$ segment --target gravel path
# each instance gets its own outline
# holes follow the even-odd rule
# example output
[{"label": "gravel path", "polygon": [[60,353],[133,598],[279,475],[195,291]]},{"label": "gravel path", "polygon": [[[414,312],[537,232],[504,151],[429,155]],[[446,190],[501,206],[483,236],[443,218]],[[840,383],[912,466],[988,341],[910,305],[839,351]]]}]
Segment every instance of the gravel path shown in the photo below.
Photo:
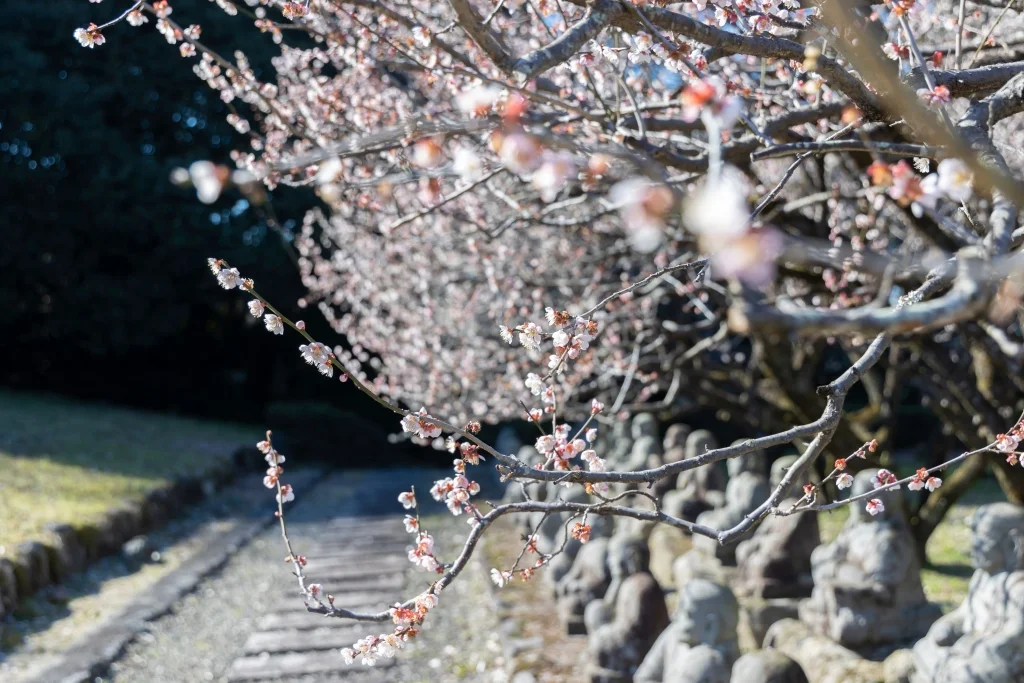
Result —
[{"label": "gravel path", "polygon": [[[63,584],[49,587],[27,599],[12,618],[0,622],[0,682],[15,683],[38,678],[41,672],[59,664],[73,647],[87,648],[103,629],[114,621],[122,618],[140,596],[151,599],[163,580],[181,575],[200,553],[208,555],[212,543],[241,529],[266,516],[266,511],[255,505],[252,494],[261,484],[261,475],[243,477],[158,530],[147,535],[150,549],[158,553],[158,562],[139,565],[119,555],[110,556],[95,563]],[[301,476],[313,477],[317,472],[309,471]]]},{"label": "gravel path", "polygon": [[[148,627],[97,682],[124,683],[191,683],[197,681],[228,681],[234,664],[245,655],[250,636],[266,628],[265,615],[277,609],[295,582],[282,559],[285,553],[277,527],[266,530],[232,557],[220,571],[202,582],[165,617],[149,623]],[[420,637],[387,668],[368,671],[346,666],[335,648],[321,653],[316,657],[337,656],[337,668],[330,672],[280,678],[275,680],[314,681],[506,681],[486,568],[479,564],[470,567],[444,595]],[[348,472],[333,475],[321,483],[305,502],[288,516],[289,529],[296,552],[302,554],[319,544],[338,542],[338,516],[387,514],[396,531],[387,543],[388,552],[409,538],[402,529],[396,495],[414,482],[418,491],[427,491],[431,481],[445,473],[420,470],[412,472]],[[444,558],[453,557],[466,533],[465,518],[433,514],[426,520]],[[422,591],[430,577],[407,566],[397,575],[405,590],[395,590],[391,601]],[[380,631],[380,625],[372,625],[352,638]],[[295,614],[304,613],[300,597],[294,597]]]}]

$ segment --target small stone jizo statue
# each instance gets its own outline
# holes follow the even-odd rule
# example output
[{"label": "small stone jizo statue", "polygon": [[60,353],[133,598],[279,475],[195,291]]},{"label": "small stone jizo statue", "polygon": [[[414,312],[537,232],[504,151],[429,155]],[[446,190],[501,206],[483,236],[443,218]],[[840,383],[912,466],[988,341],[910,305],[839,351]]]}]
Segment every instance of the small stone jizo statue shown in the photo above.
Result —
[{"label": "small stone jizo statue", "polygon": [[736,629],[739,617],[738,603],[730,590],[722,585],[701,579],[693,579],[681,590],[675,615],[670,625],[660,636],[634,675],[634,683],[728,683],[732,667],[739,655]]},{"label": "small stone jizo statue", "polygon": [[916,644],[913,650],[916,672],[913,683],[1016,683],[1024,680],[1024,508],[1007,503],[996,503],[981,507],[971,520],[973,536],[970,556],[975,570],[964,602],[956,609],[935,622],[926,636]]}]

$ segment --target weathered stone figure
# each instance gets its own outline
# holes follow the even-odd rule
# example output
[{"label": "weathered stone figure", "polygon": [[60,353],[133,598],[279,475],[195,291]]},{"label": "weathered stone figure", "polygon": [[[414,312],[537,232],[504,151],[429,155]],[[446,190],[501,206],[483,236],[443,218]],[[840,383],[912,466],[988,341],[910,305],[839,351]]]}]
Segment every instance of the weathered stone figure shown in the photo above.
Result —
[{"label": "weathered stone figure", "polygon": [[646,436],[659,439],[659,429],[656,418],[651,413],[640,413],[633,418],[630,425],[630,434],[634,442]]},{"label": "weathered stone figure", "polygon": [[669,617],[661,588],[650,574],[642,573],[627,578],[619,591],[614,621],[604,625],[591,635],[588,644],[588,655],[590,659],[589,678],[592,683],[626,683],[633,680],[633,674],[669,622]]},{"label": "weathered stone figure", "polygon": [[[763,477],[767,474],[767,461],[763,451],[755,451],[741,456],[731,458],[727,460],[727,468],[730,479],[735,478],[743,472],[750,472],[756,475]],[[733,442],[730,446],[736,446],[745,443],[749,439],[741,439]]]},{"label": "weathered stone figure", "polygon": [[731,669],[739,655],[736,630],[738,621],[738,604],[730,590],[722,585],[696,578],[681,590],[676,612],[670,625],[660,636],[637,670],[633,680],[638,683],[728,683]]},{"label": "weathered stone figure", "polygon": [[664,592],[647,570],[650,557],[646,542],[642,538],[631,535],[614,535],[608,545],[608,562],[611,575],[611,583],[603,599],[588,604],[584,616],[589,635],[590,677],[594,683],[610,683],[620,681],[629,681],[654,641],[669,623],[669,611],[665,604]]},{"label": "weathered stone figure", "polygon": [[[552,558],[544,575],[549,584],[556,585],[571,569],[579,553],[585,545],[578,540],[570,537],[565,543],[561,553]],[[606,538],[611,536],[614,525],[611,517],[594,515],[587,520],[591,528],[590,541],[600,538]],[[565,521],[571,513],[563,513],[559,515],[552,515],[548,518],[554,518],[559,520],[559,527],[554,537],[554,542],[548,542],[544,545],[551,550],[543,550],[539,539],[537,548],[544,552],[555,552],[561,545],[566,532]],[[573,494],[568,497],[569,500],[588,500],[585,493],[581,490],[583,497]]]},{"label": "weathered stone figure", "polygon": [[[864,502],[852,503],[850,518],[835,541],[814,550],[811,560],[814,585],[812,597],[802,602],[799,611],[800,618],[815,631],[849,648],[864,650],[879,646],[892,646],[919,638],[940,614],[939,606],[926,602],[920,578],[920,567],[914,550],[913,539],[903,517],[900,491],[879,491],[876,497],[883,502],[885,510],[873,517],[866,511]],[[871,492],[876,470],[857,473],[852,489],[853,496]]]},{"label": "weathered stone figure", "polygon": [[[816,514],[799,514],[787,516],[767,516],[751,538],[737,545],[736,554],[739,571],[737,593],[766,599],[810,596],[812,588],[811,554],[820,543],[818,520]],[[798,456],[783,456],[774,463],[771,470],[771,486],[773,490],[780,484],[787,471],[798,460]],[[791,507],[802,493],[802,486],[806,480],[805,476],[793,484],[792,495],[779,506],[783,509]]]},{"label": "weathered stone figure", "polygon": [[733,667],[731,674],[731,683],[808,683],[808,678],[798,663],[784,654],[775,650],[761,650],[748,653],[739,658]]},{"label": "weathered stone figure", "polygon": [[644,539],[634,536],[614,536],[610,542],[609,557],[613,579],[604,599],[593,602],[585,610],[585,619],[589,638],[590,680],[594,683],[626,682],[632,680],[632,675],[669,621],[662,588],[647,571],[648,553]]},{"label": "weathered stone figure", "polygon": [[635,440],[627,460],[623,468],[628,471],[638,471],[648,468],[652,463],[656,466],[660,466],[662,451],[661,443],[656,437],[650,436],[643,436]]},{"label": "weathered stone figure", "polygon": [[[658,466],[676,462],[683,460],[687,457],[685,447],[674,446],[666,449],[664,453],[656,460],[652,458],[654,462],[654,466]],[[674,488],[676,485],[678,477],[666,477],[653,483],[649,491],[659,499],[671,492],[676,495]],[[653,464],[649,462],[649,467]],[[680,499],[680,503],[685,499]]]},{"label": "weathered stone figure", "polygon": [[[725,507],[705,512],[697,517],[697,523],[719,530],[724,530],[732,527],[740,522],[744,516],[751,512],[768,497],[770,490],[767,478],[749,471],[739,471],[735,477],[731,477],[726,487]],[[694,539],[694,548],[709,555],[717,557],[725,565],[732,566],[736,564],[736,548],[735,544],[721,545],[714,539],[698,535]]]},{"label": "weathered stone figure", "polygon": [[585,608],[584,618],[587,632],[592,634],[601,626],[611,622],[615,616],[615,608],[618,598],[618,594],[624,581],[634,574],[649,573],[650,554],[646,541],[640,536],[632,534],[615,533],[608,542],[606,558],[609,578],[609,584],[601,599],[590,602]]},{"label": "weathered stone figure", "polygon": [[612,427],[611,433],[605,446],[607,453],[605,457],[610,469],[621,469],[622,464],[624,463],[632,447],[633,439],[630,438],[631,429],[631,425],[623,421],[616,421]]},{"label": "weathered stone figure", "polygon": [[[688,424],[677,423],[670,426],[666,431],[663,441],[663,452],[660,456],[649,458],[648,467],[653,468],[666,464],[683,460],[686,456],[686,442],[692,431]],[[676,483],[671,476],[654,483],[651,489],[651,493],[659,498],[672,489]]]},{"label": "weathered stone figure", "polygon": [[[688,520],[695,520],[699,514],[724,504],[724,493],[728,476],[726,465],[720,461],[680,473],[675,481],[675,489],[666,493],[663,502],[663,507],[668,514]],[[695,458],[709,450],[717,449],[717,442],[712,434],[705,430],[696,430],[686,438],[685,459]]]},{"label": "weathered stone figure", "polygon": [[598,600],[604,596],[611,582],[611,575],[608,563],[608,554],[609,538],[599,538],[591,540],[580,549],[570,571],[556,583],[556,592],[558,612],[568,634],[585,634],[584,611],[588,604]]},{"label": "weathered stone figure", "polygon": [[673,448],[685,448],[688,438],[692,432],[691,427],[684,423],[676,423],[669,426],[665,433],[663,441],[663,447],[666,452]]},{"label": "weathered stone figure", "polygon": [[965,601],[955,610],[934,623],[925,638],[918,642],[913,649],[916,672],[913,683],[1016,683],[1024,680],[1024,509],[1009,503],[996,503],[980,508],[971,521],[973,534],[971,556],[975,569]]}]

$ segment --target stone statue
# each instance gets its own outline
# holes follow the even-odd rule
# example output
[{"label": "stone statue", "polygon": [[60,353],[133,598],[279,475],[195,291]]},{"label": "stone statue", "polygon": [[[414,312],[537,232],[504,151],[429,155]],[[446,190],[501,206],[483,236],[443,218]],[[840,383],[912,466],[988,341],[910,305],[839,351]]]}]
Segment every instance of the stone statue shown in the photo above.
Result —
[{"label": "stone statue", "polygon": [[[727,460],[727,468],[730,479],[738,476],[743,472],[751,472],[762,477],[766,475],[767,471],[767,463],[765,455],[762,451],[755,451],[741,456],[734,457]],[[733,442],[730,446],[737,446],[746,442],[749,439],[741,439]]]},{"label": "stone statue", "polygon": [[630,434],[634,442],[644,437],[651,437],[657,439],[659,438],[659,429],[657,421],[653,415],[649,413],[640,413],[633,418],[630,427]]},{"label": "stone statue", "polygon": [[634,675],[634,683],[728,683],[731,669],[739,655],[736,630],[738,622],[738,603],[728,588],[710,581],[695,578],[680,591],[676,612],[670,625],[657,640]]},{"label": "stone statue", "polygon": [[[694,520],[703,512],[724,505],[724,493],[728,477],[726,464],[720,461],[680,473],[675,481],[675,490],[664,493],[663,506],[666,513],[687,520]],[[713,435],[705,430],[696,430],[686,438],[685,459],[695,458],[710,450],[716,449],[718,445]]]},{"label": "stone statue", "polygon": [[964,602],[956,609],[935,622],[925,637],[913,647],[915,670],[914,683],[1014,683],[1024,680],[1024,508],[1007,503],[996,503],[981,507],[971,520],[972,533],[971,559],[975,570]]},{"label": "stone statue", "polygon": [[[647,462],[647,469],[653,469],[668,463],[685,459],[685,442],[691,431],[688,425],[681,423],[677,423],[670,426],[666,431],[662,444],[662,449],[657,453],[652,453]],[[654,483],[651,491],[655,496],[659,497],[672,488],[674,481],[671,476]]]},{"label": "stone statue", "polygon": [[570,571],[556,583],[556,592],[558,612],[568,634],[575,635],[587,633],[584,621],[584,611],[588,604],[603,598],[612,582],[608,559],[609,538],[600,538],[591,540],[580,549]]},{"label": "stone statue", "polygon": [[[749,471],[742,471],[730,478],[726,487],[724,507],[702,513],[696,519],[696,523],[721,531],[733,527],[768,498],[770,490],[767,478]],[[724,565],[731,566],[736,564],[736,544],[722,545],[714,539],[703,536],[694,536],[694,548],[709,555],[716,556]]]},{"label": "stone statue", "polygon": [[805,673],[798,663],[789,657],[775,650],[760,650],[745,654],[738,659],[733,667],[730,679],[731,683],[808,683],[808,679]]},{"label": "stone statue", "polygon": [[615,608],[618,598],[618,594],[624,581],[634,574],[649,573],[650,552],[645,539],[637,535],[617,533],[609,540],[607,554],[607,563],[610,582],[601,600],[596,600],[585,606],[584,619],[587,633],[593,633],[601,626],[611,622],[615,616]]},{"label": "stone statue", "polygon": [[[739,573],[736,587],[738,594],[767,599],[801,597],[809,597],[812,589],[811,568],[812,551],[821,543],[817,516],[813,512],[786,516],[767,516],[751,538],[738,544],[736,554]],[[771,486],[773,490],[780,484],[787,471],[798,460],[798,456],[783,456],[774,463],[771,470]],[[802,493],[802,486],[807,481],[804,477],[793,485],[790,497],[781,503],[780,508],[785,509],[791,508]]]},{"label": "stone statue", "polygon": [[623,467],[627,471],[637,471],[645,469],[649,467],[649,463],[654,463],[655,466],[660,466],[661,462],[662,449],[660,441],[656,437],[650,436],[643,436],[634,441],[633,445],[627,460]]},{"label": "stone statue", "polygon": [[[565,543],[561,553],[557,555],[549,561],[547,571],[542,574],[550,585],[554,586],[569,573],[578,554],[586,544],[576,539],[570,537]],[[590,542],[600,538],[611,537],[614,526],[612,518],[608,516],[595,515],[588,518],[588,523],[591,528]],[[553,518],[560,520],[556,537],[557,545],[549,544],[545,547],[553,548],[542,552],[553,552],[562,546],[562,540],[566,532],[565,523],[571,513],[562,513],[558,515],[550,515],[548,519]],[[567,498],[571,500],[580,500],[575,494]],[[580,490],[586,500],[586,493]],[[538,540],[538,549],[541,549],[541,544]]]},{"label": "stone statue", "polygon": [[[542,575],[549,584],[554,585],[569,572],[578,553],[583,545],[579,540],[571,538],[567,539],[566,521],[572,516],[571,512],[548,514],[540,511],[521,516],[528,519],[525,528],[519,527],[524,535],[537,534],[537,550],[543,554],[552,554],[561,549],[559,553],[552,558]],[[590,498],[584,489],[578,486],[566,488],[553,482],[544,482],[541,489],[536,490],[536,499],[549,502],[559,500],[578,503],[591,502]],[[590,538],[594,539],[610,536],[614,522],[609,516],[593,515],[588,520],[591,530]]]},{"label": "stone statue", "polygon": [[649,573],[641,572],[628,577],[621,584],[615,604],[615,620],[601,626],[589,635],[588,650],[590,678],[591,683],[628,683],[647,654],[669,622],[669,617],[662,590],[657,582]]},{"label": "stone statue", "polygon": [[688,438],[692,431],[689,425],[682,423],[675,423],[668,427],[665,433],[663,441],[663,447],[666,452],[673,448],[685,448]]},{"label": "stone statue", "polygon": [[[884,503],[884,510],[873,517],[868,513],[864,502],[852,503],[850,518],[834,542],[814,549],[811,559],[814,588],[811,598],[803,601],[799,609],[800,618],[819,634],[827,636],[845,647],[863,651],[884,647],[893,648],[901,642],[920,638],[940,614],[939,606],[927,602],[921,583],[920,569],[911,534],[904,520],[900,491],[879,492],[876,497]],[[869,470],[856,474],[851,496],[868,493],[874,490],[872,480],[877,471]]]},{"label": "stone statue", "polygon": [[[660,467],[662,450],[660,440],[653,436],[645,435],[635,440],[627,460],[622,466],[621,470],[634,472],[647,469],[650,463]],[[618,494],[639,488],[637,483],[616,483],[611,485],[612,492]],[[649,533],[653,523],[632,524],[635,520],[623,520],[630,522],[630,528],[637,531],[644,528],[644,533]],[[644,507],[644,505],[636,505],[637,501],[629,501],[632,507]],[[634,421],[638,419],[645,416],[640,414]],[[642,497],[644,501],[649,499]]]},{"label": "stone statue", "polygon": [[630,424],[621,420],[614,423],[611,430],[611,433],[605,446],[607,453],[606,459],[609,469],[613,469],[620,470],[632,447],[632,440],[630,437]]},{"label": "stone statue", "polygon": [[[652,458],[648,463],[649,468],[680,461],[686,458],[686,450],[682,447],[675,446],[666,449],[664,453],[658,458]],[[673,490],[677,483],[678,475],[676,477],[668,476],[653,483],[650,492],[656,497],[661,498],[667,493]]]}]

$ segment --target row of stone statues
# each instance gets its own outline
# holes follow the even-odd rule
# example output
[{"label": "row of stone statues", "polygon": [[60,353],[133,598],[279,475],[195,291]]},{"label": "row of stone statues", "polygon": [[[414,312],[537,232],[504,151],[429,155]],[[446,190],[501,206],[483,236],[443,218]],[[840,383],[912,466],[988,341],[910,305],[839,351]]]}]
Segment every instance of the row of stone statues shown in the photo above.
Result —
[{"label": "row of stone statues", "polygon": [[[650,525],[593,515],[589,543],[564,538],[567,515],[534,516],[523,531],[538,530],[540,552],[561,550],[546,575],[556,594],[559,614],[569,633],[588,635],[588,676],[593,683],[676,683],[884,681],[907,683],[1024,683],[1024,509],[1005,503],[984,506],[973,518],[972,560],[976,570],[965,603],[946,616],[924,596],[917,556],[898,491],[879,493],[885,509],[870,516],[862,505],[851,505],[849,519],[835,540],[822,546],[815,514],[768,516],[749,538],[731,547],[699,535],[671,564],[675,591],[667,591],[652,573],[651,555],[662,544]],[[764,455],[755,453],[681,473],[671,488],[655,485],[666,513],[719,529],[732,527],[764,500],[796,461],[796,456],[778,458],[769,471]],[[633,420],[628,433],[620,427],[608,448],[608,468],[638,470],[695,457],[717,446],[711,433],[673,424],[660,441],[654,418],[642,414]],[[534,499],[588,500],[582,490],[534,484],[528,492]],[[874,472],[860,472],[853,481],[852,496],[873,491]],[[651,499],[636,494],[629,504],[643,507]],[[519,455],[531,462],[538,456],[527,447]],[[741,634],[746,634],[748,654],[740,657]],[[675,608],[670,620],[668,606],[674,598]],[[798,496],[803,481],[793,487]]]}]

